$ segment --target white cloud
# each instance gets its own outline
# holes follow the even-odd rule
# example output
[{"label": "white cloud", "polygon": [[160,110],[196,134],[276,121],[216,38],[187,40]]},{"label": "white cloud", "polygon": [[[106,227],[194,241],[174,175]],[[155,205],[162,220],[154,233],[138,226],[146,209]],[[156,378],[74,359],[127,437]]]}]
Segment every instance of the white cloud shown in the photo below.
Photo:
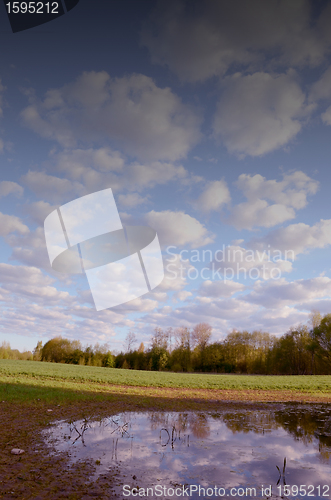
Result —
[{"label": "white cloud", "polygon": [[43,275],[40,269],[35,267],[23,266],[16,266],[4,263],[0,263],[0,267],[1,271],[0,274],[2,283],[13,284],[18,285],[29,284],[35,286],[47,286],[51,284],[54,280],[47,276]]},{"label": "white cloud", "polygon": [[229,223],[235,226],[237,230],[244,229],[251,229],[255,226],[271,227],[284,222],[290,219],[295,219],[295,212],[293,208],[278,204],[268,205],[267,201],[263,200],[254,200],[256,201],[242,203],[234,207],[230,218],[229,219]]},{"label": "white cloud", "polygon": [[120,152],[113,150],[108,147],[104,147],[95,149],[91,148],[85,149],[77,148],[79,149],[67,149],[56,155],[53,152],[53,155],[59,168],[60,168],[64,171],[70,172],[70,176],[74,179],[78,180],[86,167],[90,167],[99,172],[120,172],[123,168],[125,161],[124,157]]},{"label": "white cloud", "polygon": [[29,215],[32,221],[36,222],[38,225],[43,226],[45,219],[51,212],[57,208],[56,206],[51,205],[48,203],[44,201],[37,201],[39,202],[34,202],[30,204],[26,204],[24,208],[25,210]]},{"label": "white cloud", "polygon": [[49,305],[57,303],[64,302],[68,305],[72,299],[67,291],[59,291],[52,285],[55,280],[45,275],[37,267],[13,265],[2,263],[0,265],[0,272],[2,288],[11,294],[11,296],[16,296],[18,301],[21,301],[27,299],[40,304],[45,302]]},{"label": "white cloud", "polygon": [[322,99],[331,99],[331,65],[323,74],[320,79],[313,84],[310,92],[309,99],[312,102]]},{"label": "white cloud", "polygon": [[5,236],[13,232],[17,232],[21,234],[25,234],[29,232],[29,229],[18,217],[11,215],[0,213],[0,236]]},{"label": "white cloud", "polygon": [[268,309],[279,309],[285,306],[290,306],[300,302],[305,302],[307,307],[307,302],[311,300],[331,295],[331,279],[326,277],[316,277],[318,278],[304,279],[291,282],[287,282],[284,278],[270,282],[256,282],[254,288],[249,294],[245,295],[244,300],[248,302],[257,304],[263,306]]},{"label": "white cloud", "polygon": [[18,261],[33,267],[46,269],[48,272],[52,271],[47,251],[43,227],[38,227],[37,229],[26,234],[19,235],[8,235],[6,238],[6,242],[12,249],[10,260]]},{"label": "white cloud", "polygon": [[[140,191],[144,189],[151,188],[158,184],[165,184],[169,182],[178,180],[182,183],[189,178],[188,173],[182,165],[176,165],[172,163],[155,161],[142,163],[134,161],[130,162],[116,151],[107,148],[91,149],[80,149],[66,150],[57,154],[53,153],[50,161],[47,165],[48,169],[56,170],[67,178],[66,184],[46,177],[44,172],[29,172],[24,179],[36,193],[43,192],[45,183],[52,185],[53,199],[55,199],[55,194],[60,195],[70,191],[77,194],[86,194],[110,187],[115,191]],[[126,196],[132,207],[133,197],[121,194],[121,201]],[[136,202],[142,199],[136,194]]]},{"label": "white cloud", "polygon": [[21,177],[22,182],[39,197],[45,199],[45,198],[55,202],[62,200],[70,195],[77,194],[82,195],[87,193],[83,185],[77,182],[73,182],[68,179],[61,178],[50,175],[44,172],[30,171],[29,169],[28,173]]},{"label": "white cloud", "polygon": [[215,298],[225,297],[229,297],[235,293],[243,291],[246,288],[243,284],[232,281],[215,281],[205,280],[201,286],[198,291],[199,297],[208,297],[211,301]]},{"label": "white cloud", "polygon": [[178,246],[189,245],[194,248],[209,244],[213,241],[214,236],[210,234],[206,228],[196,219],[181,211],[175,212],[168,210],[160,212],[157,212],[153,210],[144,216],[145,222],[157,231],[161,246],[167,246],[171,245]]},{"label": "white cloud", "polygon": [[261,156],[285,145],[298,134],[302,126],[302,120],[311,110],[313,105],[306,107],[304,95],[294,78],[293,71],[286,74],[274,75],[258,72],[244,77],[239,72],[225,80],[225,87],[217,107],[213,125],[214,138],[221,139],[230,153],[235,153],[241,158],[247,155],[254,156]]},{"label": "white cloud", "polygon": [[331,106],[327,108],[326,111],[321,114],[321,118],[324,123],[328,125],[331,125]]},{"label": "white cloud", "polygon": [[59,89],[48,90],[43,101],[39,101],[30,96],[31,104],[22,111],[23,121],[36,132],[44,137],[55,140],[65,147],[73,148],[81,140],[95,141],[108,140],[112,143],[115,139],[132,156],[145,160],[168,160],[173,161],[186,156],[188,151],[200,138],[199,126],[200,120],[195,111],[185,104],[168,88],[159,88],[151,78],[137,73],[128,77],[113,79],[105,72],[84,72],[76,81]]},{"label": "white cloud", "polygon": [[[309,97],[310,101],[313,102],[321,100],[327,101],[331,101],[331,66],[329,66],[320,79],[313,84],[311,90]],[[331,105],[321,114],[321,118],[324,123],[331,126]]]},{"label": "white cloud", "polygon": [[187,2],[175,0],[166,2],[158,2],[155,9],[143,28],[141,36],[142,44],[148,48],[154,63],[166,65],[183,80],[192,81],[201,81],[216,75],[222,76],[233,67],[260,67],[263,63],[275,66],[284,65],[292,67],[315,66],[323,61],[330,45],[329,29],[331,17],[331,9],[325,8],[314,26],[311,22],[311,3],[307,0],[299,0],[291,3],[286,0],[265,2],[261,0],[221,2],[217,0],[211,0],[191,5]]},{"label": "white cloud", "polygon": [[[2,286],[0,290],[1,299],[6,303],[3,309],[1,325],[3,333],[11,334],[16,333],[22,335],[38,335],[48,338],[52,338],[59,335],[71,338],[79,338],[83,341],[105,342],[116,335],[115,328],[134,327],[134,322],[126,317],[128,310],[118,311],[102,311],[97,313],[93,307],[88,307],[79,304],[90,301],[82,298],[80,293],[77,297],[71,295],[66,291],[58,290],[54,284],[55,279],[43,274],[41,270],[35,267],[4,264],[0,264],[0,282]],[[154,310],[156,302],[145,298],[142,304],[130,304],[132,311],[138,310],[149,311]],[[91,292],[87,292],[90,299]]]},{"label": "white cloud", "polygon": [[196,202],[196,206],[201,210],[206,212],[214,210],[219,210],[224,204],[228,204],[230,202],[231,198],[226,182],[223,180],[215,181],[209,182],[204,190]]},{"label": "white cloud", "polygon": [[324,248],[331,244],[331,220],[324,220],[322,219],[312,226],[304,223],[292,224],[284,228],[279,228],[268,233],[265,237],[252,239],[248,245],[251,248],[259,250],[265,248],[267,244],[272,249],[276,249],[284,253],[288,251],[288,255],[292,254],[296,256],[301,253],[304,253],[312,249],[319,248]]},{"label": "white cloud", "polygon": [[[311,178],[301,171],[297,171],[291,174],[287,174],[283,175],[283,180],[279,181],[275,180],[268,180],[259,174],[252,176],[248,174],[241,174],[235,184],[242,192],[248,201],[239,204],[234,207],[228,222],[232,224],[238,229],[251,229],[256,226],[265,227],[271,227],[294,218],[296,214],[295,209],[303,209],[307,204],[307,196],[316,193],[318,189],[319,183]],[[276,202],[271,204],[268,202]]]},{"label": "white cloud", "polygon": [[15,182],[7,181],[1,181],[0,184],[0,197],[6,196],[10,194],[14,194],[17,196],[21,196],[23,193],[23,189],[20,185]]},{"label": "white cloud", "polygon": [[320,299],[316,298],[318,299],[312,299],[307,301],[301,302],[295,305],[295,308],[301,311],[303,310],[312,312],[315,311],[319,311],[322,315],[329,314],[330,314],[331,306],[331,300],[330,298]]},{"label": "white cloud", "polygon": [[145,296],[139,297],[128,302],[112,308],[112,310],[118,313],[122,313],[123,315],[128,314],[134,312],[144,313],[152,311],[156,309],[158,305],[158,301],[151,298],[152,294],[146,294]]},{"label": "white cloud", "polygon": [[[184,297],[187,293],[186,298],[192,294],[184,289],[188,283],[187,278],[187,273],[189,269],[194,269],[194,267],[188,260],[184,261],[181,259],[180,255],[173,252],[173,249],[170,249],[170,253],[163,257],[165,277],[161,284],[159,285],[158,289],[167,293],[175,291],[177,293],[176,297],[182,300],[180,297]],[[185,295],[179,295],[183,293]]]},{"label": "white cloud", "polygon": [[139,205],[143,204],[148,203],[148,197],[143,197],[137,193],[131,193],[124,195],[120,195],[118,196],[118,200],[120,205],[126,208],[133,208]]},{"label": "white cloud", "polygon": [[158,184],[163,184],[173,180],[181,180],[186,178],[188,172],[180,165],[175,165],[171,163],[161,162],[154,162],[142,164],[136,162],[129,166],[126,181],[123,180],[122,185],[127,189],[135,189],[141,187],[152,187]]},{"label": "white cloud", "polygon": [[316,194],[319,183],[301,171],[296,171],[290,174],[283,174],[283,181],[271,180],[267,180],[259,174],[252,176],[248,174],[241,174],[238,178],[236,185],[243,193],[248,200],[255,200],[261,198],[291,206],[296,209],[300,209],[305,207],[307,203],[307,194]]},{"label": "white cloud", "polygon": [[175,294],[175,300],[182,301],[184,302],[185,301],[190,297],[194,296],[193,295],[191,292],[185,290],[181,291],[180,291]]},{"label": "white cloud", "polygon": [[226,279],[230,281],[234,279],[239,279],[268,280],[278,278],[284,273],[288,273],[292,271],[292,262],[283,258],[277,253],[270,252],[270,248],[261,246],[259,249],[255,250],[246,249],[238,245],[230,245],[215,252],[212,267],[215,277],[217,277],[218,273]]}]

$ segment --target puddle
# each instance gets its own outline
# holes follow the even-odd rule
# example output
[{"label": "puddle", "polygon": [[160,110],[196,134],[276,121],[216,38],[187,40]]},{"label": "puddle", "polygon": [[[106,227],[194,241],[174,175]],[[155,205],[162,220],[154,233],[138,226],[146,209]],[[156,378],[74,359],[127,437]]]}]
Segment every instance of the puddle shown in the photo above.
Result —
[{"label": "puddle", "polygon": [[234,498],[304,498],[331,498],[331,407],[319,405],[284,405],[281,409],[223,411],[216,413],[186,412],[176,413],[151,412],[139,413],[124,413],[98,421],[58,422],[44,434],[48,442],[53,444],[58,452],[69,452],[71,461],[91,459],[96,463],[97,474],[103,474],[115,466],[120,472],[120,484],[116,489],[121,498],[158,498],[162,499],[181,498],[218,498],[224,496]]}]

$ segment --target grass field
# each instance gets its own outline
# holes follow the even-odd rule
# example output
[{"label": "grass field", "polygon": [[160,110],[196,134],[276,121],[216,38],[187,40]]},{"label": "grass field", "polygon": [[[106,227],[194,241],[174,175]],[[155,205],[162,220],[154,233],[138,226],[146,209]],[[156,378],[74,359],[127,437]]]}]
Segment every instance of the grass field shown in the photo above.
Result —
[{"label": "grass field", "polygon": [[[74,467],[70,463],[67,455],[50,454],[42,436],[42,431],[55,421],[60,420],[74,421],[86,418],[98,419],[128,411],[148,411],[152,412],[191,411],[213,412],[226,411],[252,411],[264,408],[282,408],[284,403],[331,403],[331,376],[254,376],[236,375],[184,374],[127,370],[24,361],[0,360],[0,465],[2,477],[0,483],[0,498],[49,498],[77,500],[83,498],[93,498],[108,499],[113,484],[118,483],[118,474],[114,469],[94,481],[91,477],[97,466],[89,462],[83,462]],[[21,448],[27,451],[21,456],[11,455],[11,448]]]},{"label": "grass field", "polygon": [[26,401],[38,399],[49,401],[69,401],[102,398],[121,393],[134,395],[143,394],[151,396],[173,397],[177,394],[185,394],[184,398],[191,397],[208,397],[212,399],[216,396],[226,395],[227,400],[232,393],[233,399],[243,400],[244,395],[254,394],[259,395],[278,394],[283,393],[295,395],[308,395],[331,400],[331,376],[278,376],[203,374],[195,374],[139,371],[60,364],[41,362],[5,360],[0,360],[0,400],[15,401]]}]

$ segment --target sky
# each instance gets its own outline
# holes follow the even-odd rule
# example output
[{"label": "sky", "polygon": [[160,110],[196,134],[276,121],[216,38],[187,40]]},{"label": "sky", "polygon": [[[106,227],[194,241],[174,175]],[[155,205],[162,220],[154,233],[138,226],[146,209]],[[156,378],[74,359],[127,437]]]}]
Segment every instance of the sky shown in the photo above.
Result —
[{"label": "sky", "polygon": [[[161,1],[111,0],[82,0],[69,12],[48,23],[12,34],[4,3],[0,5],[0,157],[0,293],[1,307],[0,340],[9,342],[13,348],[32,350],[40,339],[44,342],[58,335],[87,344],[108,343],[112,350],[120,351],[129,330],[146,346],[155,327],[192,327],[203,321],[212,325],[214,342],[222,339],[232,330],[262,330],[280,336],[293,327],[308,323],[312,310],[331,314],[331,213],[330,209],[331,121],[331,3],[318,0],[248,0]],[[123,226],[146,225],[156,230],[162,250],[165,278],[155,289],[129,302],[97,312],[86,276],[55,271],[51,266],[45,242],[44,221],[49,214],[66,203],[111,187]]]}]

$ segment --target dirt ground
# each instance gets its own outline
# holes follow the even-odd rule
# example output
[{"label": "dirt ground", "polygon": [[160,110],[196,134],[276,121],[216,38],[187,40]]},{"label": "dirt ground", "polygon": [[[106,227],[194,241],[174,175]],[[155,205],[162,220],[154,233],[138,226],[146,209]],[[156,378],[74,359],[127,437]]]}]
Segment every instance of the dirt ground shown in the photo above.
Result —
[{"label": "dirt ground", "polygon": [[[71,500],[106,499],[117,498],[113,489],[115,485],[121,483],[121,471],[115,468],[105,475],[101,475],[94,482],[90,477],[96,469],[97,464],[90,462],[82,462],[70,467],[68,454],[58,454],[46,447],[40,432],[57,420],[77,420],[88,417],[104,417],[126,411],[182,411],[186,410],[217,411],[242,408],[253,409],[265,409],[267,404],[275,408],[283,402],[331,403],[331,397],[323,394],[315,396],[307,394],[292,393],[285,391],[222,391],[158,389],[157,395],[151,390],[141,388],[141,395],[121,394],[113,401],[98,402],[92,401],[61,405],[47,405],[42,401],[26,404],[0,402],[0,499],[46,499],[50,500],[65,499]],[[10,454],[13,447],[25,450],[23,455]]]}]

